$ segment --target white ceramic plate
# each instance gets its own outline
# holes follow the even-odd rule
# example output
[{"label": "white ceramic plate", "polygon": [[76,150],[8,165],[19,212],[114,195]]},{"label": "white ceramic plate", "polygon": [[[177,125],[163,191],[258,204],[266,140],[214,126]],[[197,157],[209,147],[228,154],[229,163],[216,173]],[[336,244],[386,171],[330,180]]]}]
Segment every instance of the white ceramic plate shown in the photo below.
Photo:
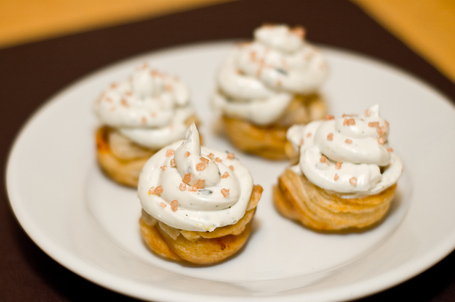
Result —
[{"label": "white ceramic plate", "polygon": [[324,90],[332,115],[361,112],[376,103],[380,104],[382,114],[391,124],[390,144],[403,159],[405,168],[391,212],[383,223],[370,231],[348,234],[322,234],[313,232],[279,216],[272,205],[271,188],[287,164],[283,162],[270,162],[235,152],[250,169],[255,180],[265,188],[255,219],[254,232],[245,248],[233,259],[218,265],[200,268],[185,266],[163,260],[150,253],[141,241],[138,228],[140,206],[134,190],[116,185],[101,174],[95,162],[94,132],[98,123],[92,111],[92,104],[105,87],[128,76],[135,67],[147,62],[158,69],[178,76],[192,88],[194,104],[203,123],[201,130],[207,146],[236,151],[224,139],[214,135],[211,130],[213,119],[208,100],[214,88],[214,74],[231,46],[230,41],[181,47],[130,59],[92,74],[61,92],[42,107],[25,126],[15,143],[9,159],[7,171],[7,188],[14,213],[30,237],[47,253],[64,266],[93,282],[117,292],[143,299],[157,300],[214,301],[277,301],[317,301],[354,299],[380,291],[410,278],[431,266],[452,251],[455,245],[455,204],[453,196],[453,180],[455,145],[455,109],[445,98],[423,83],[408,75],[387,65],[362,57],[337,50],[322,48],[330,63],[331,76]]}]

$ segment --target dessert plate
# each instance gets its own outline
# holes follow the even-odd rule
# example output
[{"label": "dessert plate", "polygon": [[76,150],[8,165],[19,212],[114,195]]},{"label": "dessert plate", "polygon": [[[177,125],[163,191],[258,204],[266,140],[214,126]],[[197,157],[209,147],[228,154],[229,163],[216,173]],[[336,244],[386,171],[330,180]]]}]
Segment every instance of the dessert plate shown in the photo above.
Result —
[{"label": "dessert plate", "polygon": [[[16,140],[10,155],[7,168],[7,187],[12,209],[26,232],[47,254],[67,268],[93,282],[117,292],[137,298],[149,300],[222,301],[323,301],[355,299],[383,290],[417,275],[449,254],[455,248],[455,229],[453,193],[453,180],[455,145],[455,110],[450,102],[426,84],[403,72],[385,64],[354,54],[331,48],[322,48],[329,61],[331,74],[323,90],[332,115],[361,112],[376,103],[380,104],[381,113],[391,124],[390,145],[402,157],[405,167],[391,211],[383,222],[368,231],[342,234],[328,234],[313,232],[280,216],[274,209],[271,192],[278,176],[287,166],[287,162],[270,162],[238,152],[214,130],[215,117],[210,110],[209,99],[215,87],[214,74],[234,42],[215,42],[173,48],[136,57],[113,65],[84,78],[61,92],[44,105],[27,123]],[[220,264],[207,267],[192,267],[169,262],[153,255],[141,241],[138,223],[140,207],[135,190],[116,185],[101,173],[96,165],[94,139],[97,121],[92,111],[93,102],[106,87],[127,77],[134,68],[141,66],[144,62],[170,74],[176,75],[191,86],[193,103],[202,122],[201,130],[205,143],[210,147],[234,151],[250,170],[256,183],[264,187],[264,194],[259,204],[252,235],[248,243],[237,256]]]}]

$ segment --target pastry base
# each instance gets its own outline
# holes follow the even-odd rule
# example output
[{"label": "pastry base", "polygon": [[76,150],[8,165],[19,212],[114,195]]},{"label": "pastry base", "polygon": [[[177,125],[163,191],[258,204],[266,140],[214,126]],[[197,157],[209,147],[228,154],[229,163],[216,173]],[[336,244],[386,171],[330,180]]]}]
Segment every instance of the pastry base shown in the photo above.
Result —
[{"label": "pastry base", "polygon": [[106,175],[120,184],[136,188],[137,187],[139,175],[142,168],[146,162],[157,150],[148,150],[151,152],[146,156],[129,159],[124,159],[120,158],[113,153],[109,144],[109,134],[112,129],[105,126],[98,129],[96,135],[97,158],[99,165]]},{"label": "pastry base", "polygon": [[260,185],[255,185],[245,214],[236,224],[217,228],[211,232],[205,232],[187,231],[175,229],[167,225],[152,218],[153,222],[148,224],[142,216],[140,222],[140,227],[142,238],[149,248],[156,254],[166,259],[184,263],[190,263],[200,265],[211,265],[222,261],[230,257],[240,250],[244,245],[249,237],[251,232],[253,218],[256,210],[256,206],[262,194],[263,189]]},{"label": "pastry base", "polygon": [[282,160],[287,158],[285,150],[286,137],[286,133],[289,127],[295,124],[306,124],[314,120],[323,118],[326,113],[326,108],[325,103],[317,93],[309,96],[295,96],[282,116],[277,122],[271,125],[261,126],[253,124],[245,120],[226,116],[222,117],[222,127],[230,141],[239,149],[245,152],[257,155],[274,160]]},{"label": "pastry base", "polygon": [[356,198],[346,199],[334,194],[328,192],[314,185],[304,175],[300,176],[296,174],[290,169],[286,169],[279,178],[278,185],[273,188],[273,196],[276,208],[283,216],[297,221],[310,228],[321,231],[336,231],[350,229],[362,229],[373,225],[380,221],[388,211],[396,189],[396,184],[378,194],[361,198]]},{"label": "pastry base", "polygon": [[[130,187],[137,188],[139,175],[142,168],[148,159],[156,153],[160,149],[149,149],[138,145],[123,136],[124,143],[116,147],[118,152],[114,152],[114,146],[111,145],[109,137],[114,130],[113,128],[106,126],[102,126],[97,130],[96,137],[97,159],[100,167],[107,176],[119,183]],[[188,127],[194,122],[198,127],[199,123],[197,116],[193,115],[186,120],[185,123]],[[202,137],[200,137],[201,143],[202,145]],[[117,135],[122,135],[117,133]]]}]

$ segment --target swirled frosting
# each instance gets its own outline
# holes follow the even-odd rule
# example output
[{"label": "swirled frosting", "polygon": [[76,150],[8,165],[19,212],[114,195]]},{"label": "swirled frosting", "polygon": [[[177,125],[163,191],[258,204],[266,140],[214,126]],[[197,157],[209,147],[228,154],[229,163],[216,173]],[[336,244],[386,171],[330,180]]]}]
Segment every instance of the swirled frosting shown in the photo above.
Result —
[{"label": "swirled frosting", "polygon": [[295,94],[309,94],[317,91],[327,76],[327,64],[321,53],[314,47],[305,41],[303,28],[290,28],[284,25],[269,25],[258,28],[254,33],[255,41],[240,45],[231,52],[222,66],[217,78],[218,90],[214,95],[212,102],[214,108],[229,116],[245,119],[259,125],[265,125],[275,122],[283,113],[293,98]]},{"label": "swirled frosting", "polygon": [[300,147],[300,162],[292,168],[296,173],[303,174],[314,184],[324,189],[339,193],[344,197],[351,198],[377,194],[396,183],[402,172],[403,168],[402,162],[388,145],[389,124],[379,115],[379,106],[375,105],[360,115],[346,115],[336,119],[329,117],[322,121],[314,121],[305,126],[296,125],[290,128],[287,133],[287,137],[297,151]]},{"label": "swirled frosting", "polygon": [[234,224],[243,217],[252,192],[253,184],[252,178],[248,170],[235,157],[233,153],[216,151],[205,147],[201,148],[198,131],[194,123],[187,131],[185,140],[176,142],[164,148],[151,157],[142,169],[139,179],[138,190],[138,195],[144,210],[158,220],[174,228],[191,231],[213,231],[215,228]]},{"label": "swirled frosting", "polygon": [[158,149],[172,142],[183,138],[187,127],[185,122],[195,111],[190,107],[189,96],[189,90],[185,84],[175,78],[152,69],[146,64],[136,70],[130,78],[118,84],[114,84],[102,94],[95,104],[95,111],[101,121],[105,124],[117,129],[122,134],[138,144],[149,148]]}]

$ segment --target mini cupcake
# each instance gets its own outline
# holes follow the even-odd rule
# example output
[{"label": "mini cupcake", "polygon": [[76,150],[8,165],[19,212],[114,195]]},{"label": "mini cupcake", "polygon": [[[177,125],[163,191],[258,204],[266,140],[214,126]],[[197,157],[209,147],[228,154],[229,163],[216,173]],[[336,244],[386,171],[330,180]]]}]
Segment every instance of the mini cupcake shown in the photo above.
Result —
[{"label": "mini cupcake", "polygon": [[279,178],[278,185],[274,187],[274,199],[276,207],[283,216],[300,222],[305,226],[318,230],[331,231],[354,228],[359,229],[374,225],[384,217],[389,208],[396,189],[396,184],[402,173],[403,167],[401,160],[388,145],[389,124],[379,114],[378,106],[374,105],[362,115],[345,115],[335,120],[331,115],[324,120],[312,122],[305,126],[294,126],[289,129],[287,136],[297,154],[297,164],[287,169]]},{"label": "mini cupcake", "polygon": [[138,194],[143,209],[140,224],[141,233],[145,242],[154,253],[164,258],[179,262],[208,265],[220,262],[233,255],[240,250],[249,237],[256,206],[262,194],[262,187],[254,184],[250,173],[239,161],[233,153],[217,151],[201,146],[197,129],[194,123],[188,130],[185,140],[176,142],[162,149],[147,161],[139,177]]},{"label": "mini cupcake", "polygon": [[149,158],[161,148],[184,137],[187,127],[198,120],[190,104],[188,87],[176,78],[159,72],[145,64],[140,68],[136,69],[132,76],[127,80],[118,84],[114,84],[102,94],[95,104],[95,111],[103,125],[98,130],[96,135],[97,157],[100,166],[107,175],[119,183],[129,186],[136,187],[141,168]]},{"label": "mini cupcake", "polygon": [[286,159],[284,148],[286,140],[286,131],[293,124],[305,124],[316,119],[323,118],[326,113],[326,106],[319,93],[319,89],[325,80],[328,72],[326,61],[320,52],[304,40],[305,32],[302,27],[290,28],[284,25],[268,25],[258,28],[254,33],[255,40],[250,43],[244,43],[236,47],[229,55],[222,66],[217,77],[217,90],[212,99],[212,105],[222,116],[222,127],[231,141],[238,149],[270,159]]}]

